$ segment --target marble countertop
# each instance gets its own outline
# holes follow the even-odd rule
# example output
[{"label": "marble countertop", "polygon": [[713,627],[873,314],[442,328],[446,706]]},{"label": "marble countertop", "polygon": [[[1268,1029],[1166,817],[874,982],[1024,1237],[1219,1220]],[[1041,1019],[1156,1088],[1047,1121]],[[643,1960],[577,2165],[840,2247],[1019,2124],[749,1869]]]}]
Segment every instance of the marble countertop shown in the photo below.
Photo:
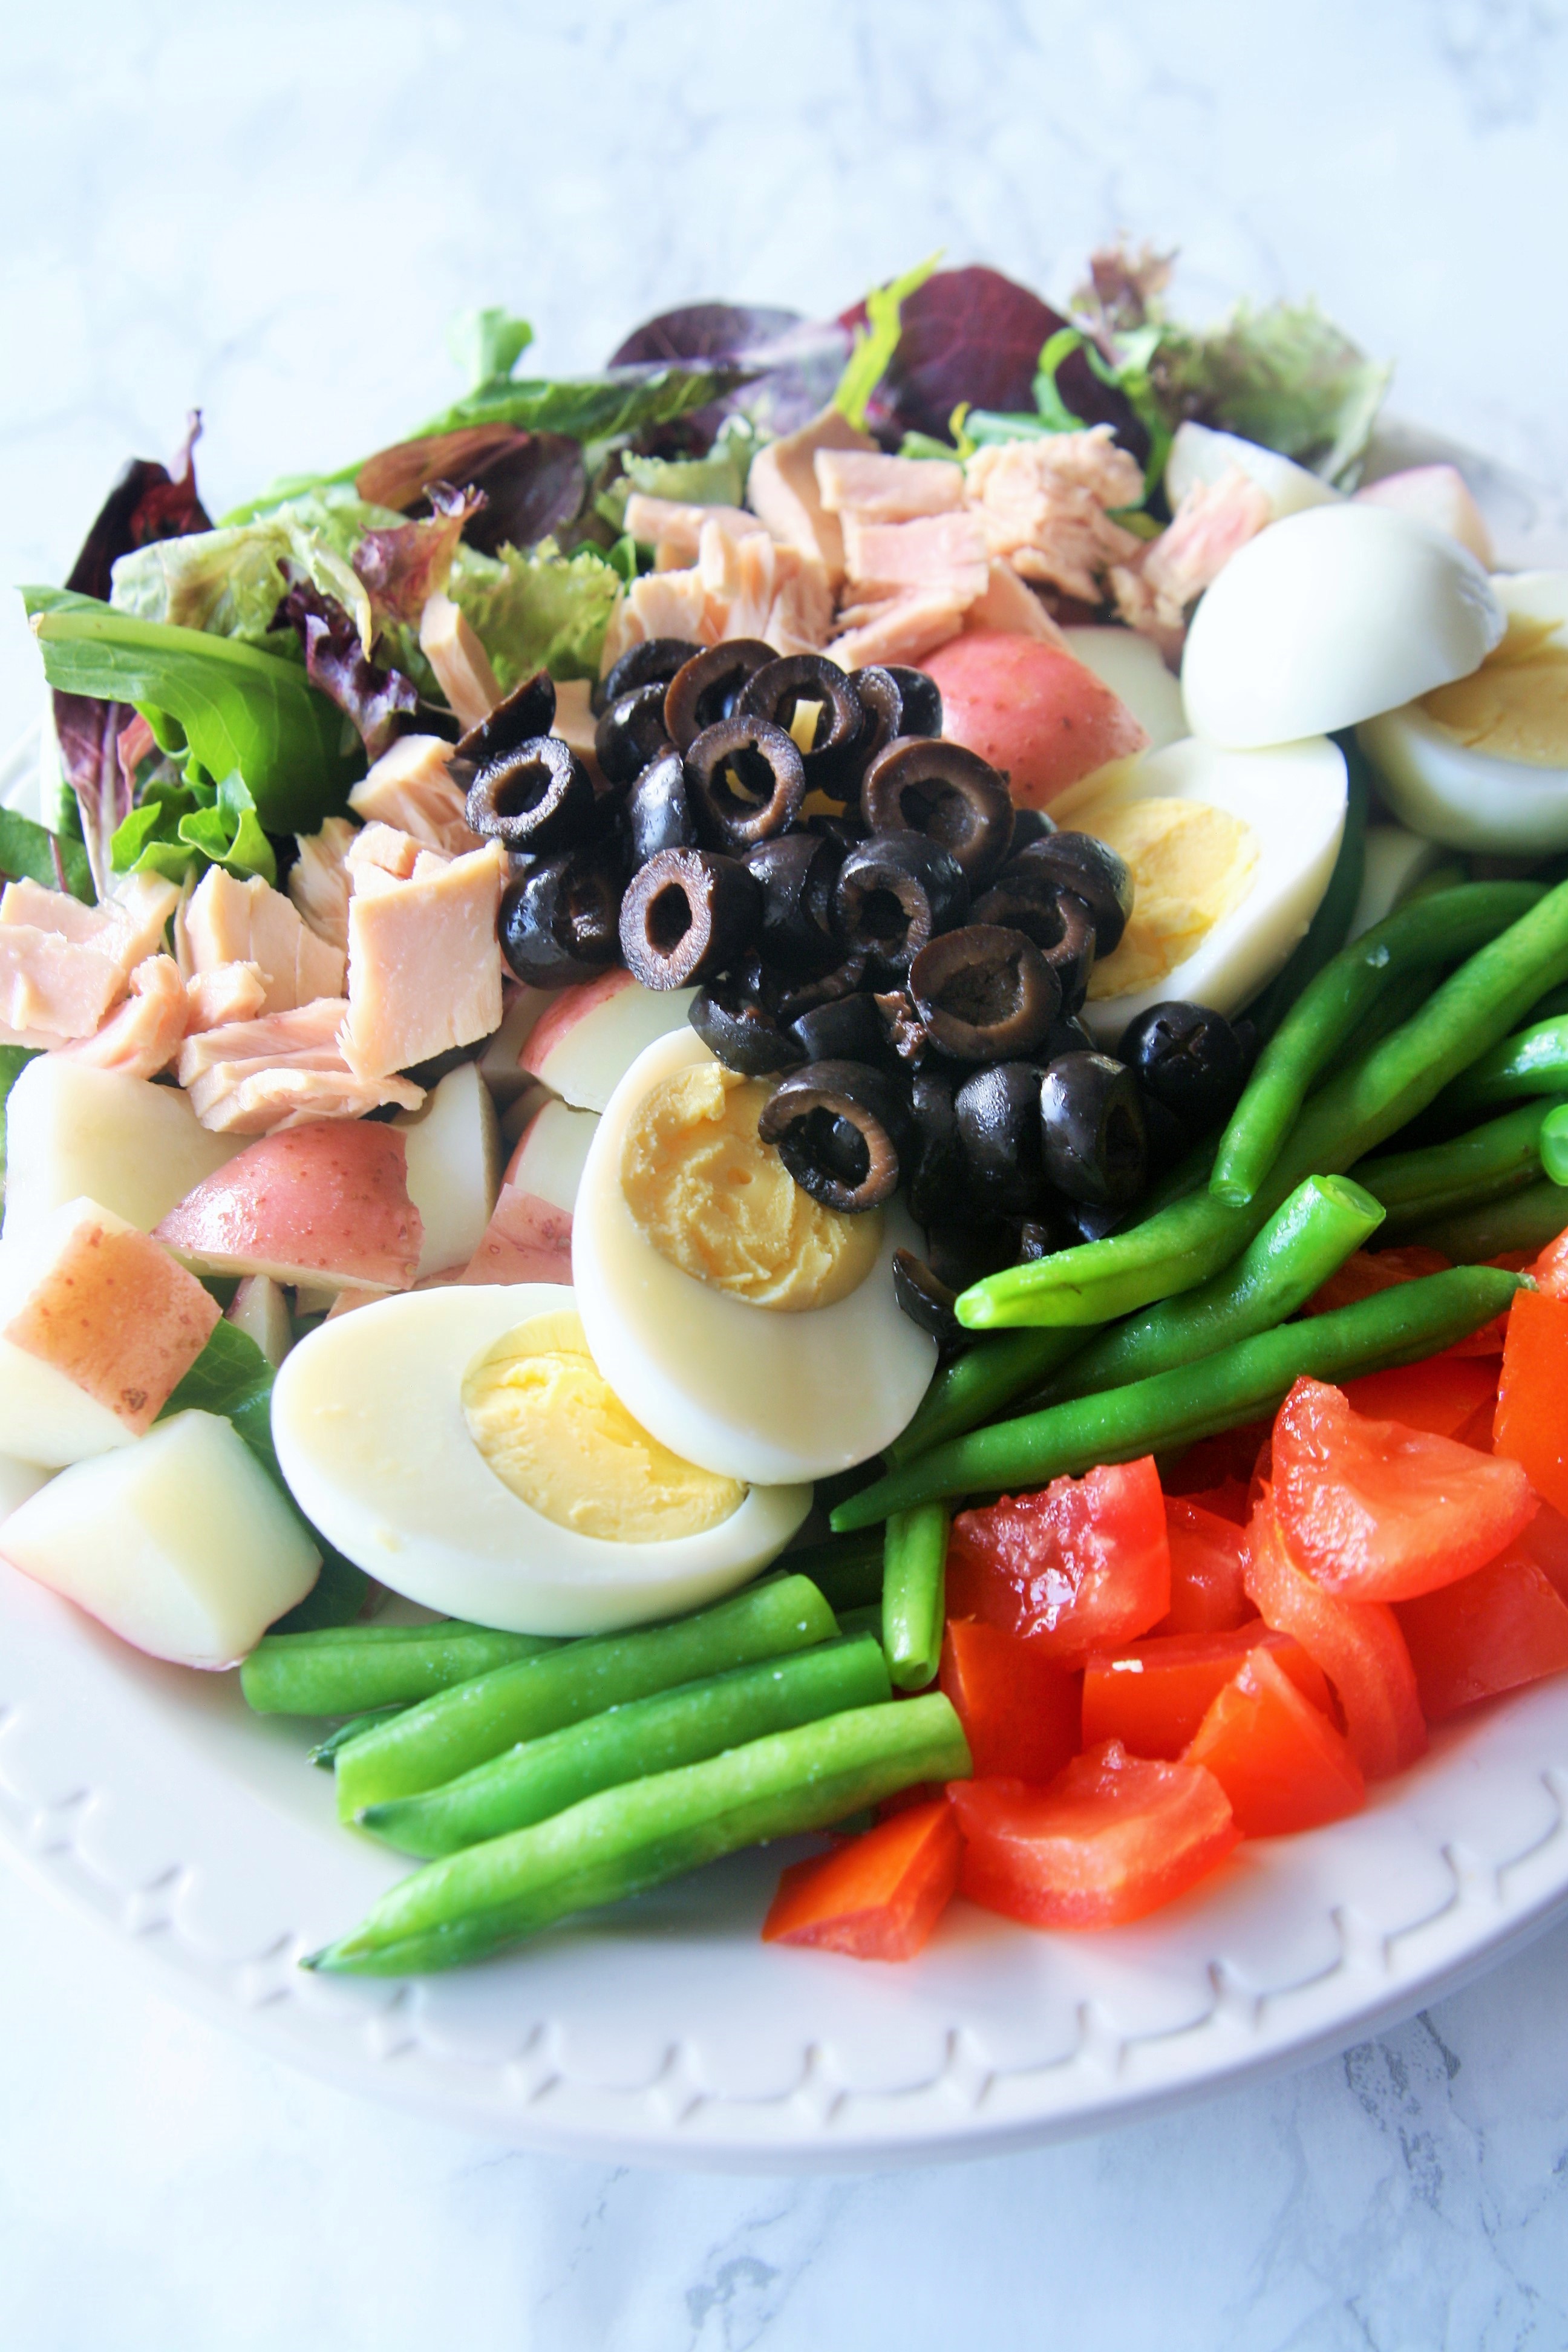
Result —
[{"label": "marble countertop", "polygon": [[[463,306],[500,299],[534,319],[542,370],[597,363],[637,318],[704,294],[832,309],[937,246],[1065,294],[1090,245],[1120,228],[1181,247],[1180,302],[1205,317],[1235,297],[1312,293],[1371,349],[1398,359],[1398,407],[1555,483],[1568,482],[1568,330],[1559,249],[1568,206],[1568,10],[1560,0],[1323,0],[1284,13],[1219,0],[974,0],[962,12],[932,0],[607,0],[595,9],[278,0],[265,14],[80,0],[67,13],[9,11],[0,104],[0,173],[11,230],[0,260],[0,434],[7,457],[0,579],[58,578],[123,457],[169,454],[191,404],[205,413],[199,474],[215,511],[268,477],[378,446],[450,394],[445,322]],[[961,2168],[797,2181],[690,2178],[542,2159],[366,2105],[293,2074],[172,2009],[122,1953],[10,1876],[0,1886],[0,2335],[17,2352],[193,2352],[468,2341],[558,2352],[790,2352],[802,2346],[1073,2343],[1085,2352],[1542,2347],[1568,2343],[1568,1927],[1400,2032],[1304,2073],[1100,2139]],[[0,694],[19,728],[39,691],[26,635],[12,607],[0,619]]]}]

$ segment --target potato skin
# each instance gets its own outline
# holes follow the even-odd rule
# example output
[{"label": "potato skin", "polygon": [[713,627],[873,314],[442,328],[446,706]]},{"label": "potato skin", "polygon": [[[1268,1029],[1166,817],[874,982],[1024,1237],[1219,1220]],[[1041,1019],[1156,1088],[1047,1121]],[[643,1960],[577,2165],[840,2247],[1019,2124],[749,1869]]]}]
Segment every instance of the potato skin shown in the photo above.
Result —
[{"label": "potato skin", "polygon": [[963,745],[1008,775],[1015,804],[1046,809],[1054,796],[1108,761],[1142,751],[1150,740],[1142,726],[1114,693],[1072,655],[1037,639],[1016,634],[984,631],[960,635],[928,656],[921,666],[942,690],[944,736]]}]

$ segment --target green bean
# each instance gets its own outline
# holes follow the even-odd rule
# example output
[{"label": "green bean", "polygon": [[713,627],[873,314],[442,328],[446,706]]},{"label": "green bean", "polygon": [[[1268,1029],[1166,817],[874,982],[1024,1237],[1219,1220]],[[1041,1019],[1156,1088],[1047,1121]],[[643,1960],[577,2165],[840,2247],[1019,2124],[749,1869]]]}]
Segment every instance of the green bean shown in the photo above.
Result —
[{"label": "green bean", "polygon": [[1417,1229],[1408,1239],[1442,1253],[1458,1265],[1479,1265],[1503,1254],[1541,1251],[1568,1226],[1568,1204],[1560,1187],[1545,1180],[1515,1195],[1443,1218]]},{"label": "green bean", "polygon": [[780,1557],[774,1565],[779,1570],[809,1578],[837,1617],[847,1608],[874,1604],[879,1608],[882,1588],[883,1549],[879,1534],[874,1532],[850,1538],[835,1538],[801,1548]]},{"label": "green bean", "polygon": [[949,1522],[946,1506],[939,1501],[889,1515],[886,1522],[882,1642],[891,1679],[900,1690],[923,1690],[935,1677],[940,1663],[944,1618],[944,1573]]},{"label": "green bean", "polygon": [[891,1688],[880,1643],[863,1637],[834,1642],[780,1659],[760,1661],[619,1706],[520,1745],[426,1794],[370,1806],[359,1817],[361,1823],[404,1852],[429,1859],[548,1819],[602,1790],[701,1760],[770,1733],[889,1699]]},{"label": "green bean", "polygon": [[1340,846],[1327,888],[1304,935],[1276,978],[1248,1009],[1260,1036],[1267,1040],[1321,970],[1343,948],[1363,887],[1365,864],[1365,838],[1369,797],[1368,772],[1363,756],[1352,741],[1343,746],[1347,767],[1347,808]]},{"label": "green bean", "polygon": [[1533,885],[1502,883],[1467,886],[1405,903],[1341,951],[1303,992],[1264,1048],[1217,1150],[1209,1188],[1220,1199],[1236,1205],[1251,1199],[1273,1165],[1309,1093],[1341,1046],[1355,1036],[1392,982],[1472,953],[1513,922],[1542,895]]},{"label": "green bean", "polygon": [[1542,1121],[1539,1138],[1539,1148],[1542,1165],[1551,1181],[1558,1186],[1568,1185],[1568,1104],[1547,1105],[1547,1117]]},{"label": "green bean", "polygon": [[1193,1364],[967,1434],[853,1496],[833,1516],[847,1529],[933,1499],[1038,1486],[1059,1475],[1173,1449],[1271,1412],[1303,1374],[1329,1381],[1420,1360],[1467,1336],[1506,1308],[1521,1278],[1496,1268],[1474,1265],[1424,1277],[1334,1311],[1255,1335]]},{"label": "green bean", "polygon": [[750,1844],[827,1825],[912,1784],[965,1777],[973,1768],[960,1723],[944,1695],[933,1692],[901,1703],[859,1708],[759,1739],[712,1759],[599,1792],[549,1820],[430,1864],[390,1889],[354,1932],[310,1958],[306,1965],[325,1970],[390,1976],[426,1972],[480,1958],[571,1915],[622,1899]]},{"label": "green bean", "polygon": [[1444,1094],[1436,1108],[1441,1112],[1467,1112],[1521,1097],[1568,1092],[1568,1015],[1540,1022],[1501,1041],[1492,1050],[1478,1058]]},{"label": "green bean", "polygon": [[348,1716],[416,1701],[502,1664],[559,1647],[552,1639],[495,1631],[457,1620],[425,1625],[352,1625],[320,1628],[293,1634],[264,1636],[240,1667],[241,1689],[252,1710],[300,1715]]},{"label": "green bean", "polygon": [[1453,1077],[1510,1030],[1521,1010],[1568,973],[1568,885],[1560,885],[1444,981],[1415,1016],[1329,1083],[1307,1104],[1258,1194],[1236,1208],[1210,1193],[1180,1202],[1139,1227],[991,1276],[961,1296],[957,1313],[969,1328],[1025,1323],[1056,1326],[1103,1321],[1203,1283],[1233,1257],[1305,1175],[1338,1172],[1353,1164],[1425,1108]]},{"label": "green bean", "polygon": [[1222,1348],[1270,1328],[1297,1313],[1352,1251],[1363,1246],[1383,1222],[1383,1212],[1371,1194],[1347,1177],[1307,1178],[1234,1262],[1203,1286],[1150,1307],[1101,1335],[1046,1387],[1042,1400],[1052,1403],[1116,1387],[1213,1355]]},{"label": "green bean", "polygon": [[[848,1638],[864,1633],[871,1634],[880,1652],[882,1642],[882,1606],[879,1601],[837,1612],[841,1636]],[[880,1529],[869,1531],[877,1534],[880,1549]]]},{"label": "green bean", "polygon": [[337,1756],[342,1748],[369,1729],[390,1719],[403,1711],[403,1705],[399,1703],[368,1710],[353,1717],[338,1726],[321,1741],[308,1751],[309,1760],[319,1768],[327,1770],[334,1770]]},{"label": "green bean", "polygon": [[1522,1191],[1540,1177],[1542,1127],[1559,1102],[1548,1097],[1533,1101],[1447,1142],[1363,1160],[1354,1171],[1357,1180],[1388,1212],[1387,1239],[1393,1239],[1440,1217]]},{"label": "green bean", "polygon": [[808,1647],[837,1635],[836,1619],[816,1588],[803,1576],[770,1580],[695,1614],[628,1632],[574,1642],[548,1654],[519,1661],[442,1692],[350,1744],[338,1759],[339,1814],[351,1820],[369,1805],[437,1787],[511,1747],[617,1705],[752,1661]]}]

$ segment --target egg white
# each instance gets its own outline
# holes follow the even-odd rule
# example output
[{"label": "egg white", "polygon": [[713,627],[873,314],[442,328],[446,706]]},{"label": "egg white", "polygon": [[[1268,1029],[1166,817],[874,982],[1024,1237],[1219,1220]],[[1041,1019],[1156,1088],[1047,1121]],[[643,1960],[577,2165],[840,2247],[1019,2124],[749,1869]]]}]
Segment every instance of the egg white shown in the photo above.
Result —
[{"label": "egg white", "polygon": [[713,1057],[689,1028],[649,1045],[615,1091],[588,1155],[573,1221],[573,1270],[577,1306],[592,1351],[605,1376],[638,1421],[672,1451],[710,1471],[763,1486],[832,1475],[879,1454],[911,1418],[935,1368],[937,1347],[897,1307],[890,1267],[895,1247],[921,1248],[918,1229],[898,1200],[885,1207],[882,1247],[869,1276],[854,1292],[828,1307],[788,1313],[758,1307],[689,1276],[660,1255],[640,1230],[624,1197],[619,1175],[626,1129],[645,1096],[659,1081]]},{"label": "egg white", "polygon": [[1341,494],[1320,478],[1286,457],[1240,436],[1186,419],[1176,429],[1163,476],[1167,498],[1173,510],[1188,490],[1201,483],[1213,488],[1237,467],[1263,490],[1270,504],[1270,520],[1279,520],[1293,513],[1340,501]]},{"label": "egg white", "polygon": [[1161,749],[1187,733],[1179,685],[1151,639],[1123,626],[1089,625],[1066,627],[1062,632],[1068,651],[1113,692],[1144,729],[1151,749]]},{"label": "egg white", "polygon": [[[1105,797],[1123,803],[1156,797],[1186,800],[1225,810],[1253,827],[1258,858],[1247,894],[1208,932],[1190,955],[1145,989],[1086,1002],[1079,1017],[1098,1045],[1113,1048],[1128,1021],[1155,1003],[1177,1000],[1201,1003],[1227,1015],[1239,1013],[1283,966],[1321,903],[1338,853],[1345,818],[1347,784],[1344,757],[1336,745],[1321,737],[1264,751],[1227,751],[1192,738],[1124,765],[1109,777],[1097,780]],[[1092,833],[1093,803],[1085,793],[1071,824]]]},{"label": "egg white", "polygon": [[559,1285],[443,1286],[383,1299],[321,1327],[292,1349],[273,1386],[272,1435],[285,1479],[306,1515],[340,1551],[391,1589],[432,1609],[503,1630],[557,1636],[597,1633],[689,1610],[736,1589],[781,1552],[811,1507],[809,1485],[752,1486],[731,1517],[703,1532],[661,1542],[623,1543],[582,1535],[538,1514],[491,1471],[469,1433],[460,1398],[465,1373],[500,1338],[535,1317],[573,1307],[574,1292]]}]

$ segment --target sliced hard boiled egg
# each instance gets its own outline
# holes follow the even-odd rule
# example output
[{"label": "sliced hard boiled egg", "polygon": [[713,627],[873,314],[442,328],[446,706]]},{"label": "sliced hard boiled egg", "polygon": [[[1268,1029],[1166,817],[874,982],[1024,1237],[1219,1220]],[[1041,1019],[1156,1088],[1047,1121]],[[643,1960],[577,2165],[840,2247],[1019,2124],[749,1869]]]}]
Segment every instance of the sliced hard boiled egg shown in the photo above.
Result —
[{"label": "sliced hard boiled egg", "polygon": [[1262,531],[1234,555],[1196,606],[1181,669],[1183,698],[1193,734],[1236,750],[1277,745],[1353,725],[1474,672],[1503,635],[1504,614],[1484,571],[1456,541],[1375,506],[1342,502],[1297,513]]},{"label": "sliced hard boiled egg", "polygon": [[1507,621],[1507,635],[1473,674],[1369,721],[1358,732],[1393,810],[1413,832],[1454,847],[1526,855],[1544,854],[1568,846],[1568,572],[1538,572],[1497,577],[1491,584]]},{"label": "sliced hard boiled egg", "polygon": [[757,1143],[753,1104],[749,1141],[738,1109],[719,1099],[726,1075],[690,1029],[659,1039],[641,1055],[612,1097],[588,1154],[573,1221],[573,1274],[578,1306],[595,1360],[637,1418],[673,1451],[719,1475],[766,1484],[816,1478],[850,1467],[880,1451],[908,1423],[935,1369],[936,1345],[900,1311],[893,1293],[892,1251],[919,1245],[918,1231],[898,1200],[857,1217],[836,1217],[798,1193],[772,1148]]},{"label": "sliced hard boiled egg", "polygon": [[1167,460],[1164,479],[1167,498],[1173,511],[1189,490],[1199,485],[1214,487],[1237,467],[1266,493],[1273,521],[1310,508],[1339,502],[1341,494],[1314,474],[1282,455],[1243,437],[1188,420],[1177,427]]},{"label": "sliced hard boiled egg", "polygon": [[569,1635],[600,1633],[688,1610],[737,1588],[783,1549],[811,1507],[808,1486],[752,1486],[701,1470],[653,1438],[605,1382],[584,1336],[570,1288],[552,1284],[438,1287],[377,1301],[315,1330],[290,1353],[273,1389],[272,1431],[280,1467],[300,1507],[332,1544],[386,1586],[426,1606],[508,1631]]},{"label": "sliced hard boiled egg", "polygon": [[1106,685],[1147,732],[1150,749],[1157,750],[1185,736],[1187,730],[1178,683],[1151,639],[1127,627],[1093,625],[1064,628],[1062,635],[1071,654]]},{"label": "sliced hard boiled egg", "polygon": [[1105,840],[1127,860],[1134,877],[1134,909],[1120,946],[1094,966],[1081,1018],[1098,1045],[1113,1047],[1128,1022],[1152,1004],[1174,999],[1201,1003],[1228,1015],[1240,1012],[1284,964],[1321,900],[1339,849],[1346,809],[1346,764],[1338,746],[1321,737],[1265,751],[1227,751],[1192,738],[1116,770],[1075,798],[1069,823]]}]

